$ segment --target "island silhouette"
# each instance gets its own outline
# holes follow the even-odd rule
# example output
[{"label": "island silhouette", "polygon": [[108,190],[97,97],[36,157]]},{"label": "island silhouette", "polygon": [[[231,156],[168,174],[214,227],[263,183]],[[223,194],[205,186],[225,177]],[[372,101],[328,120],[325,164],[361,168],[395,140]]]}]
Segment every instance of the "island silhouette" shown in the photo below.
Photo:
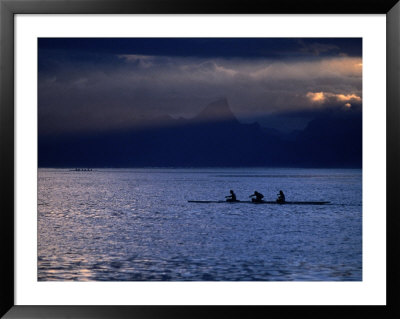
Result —
[{"label": "island silhouette", "polygon": [[161,117],[154,118],[154,125],[92,133],[67,133],[55,135],[38,135],[38,167],[199,167],[315,167],[362,168],[362,111],[346,112],[324,112],[312,119],[304,129],[288,133],[283,133],[275,129],[264,127],[256,122],[249,124],[241,123],[232,111],[226,97],[212,102],[192,118],[174,118],[166,114]]}]

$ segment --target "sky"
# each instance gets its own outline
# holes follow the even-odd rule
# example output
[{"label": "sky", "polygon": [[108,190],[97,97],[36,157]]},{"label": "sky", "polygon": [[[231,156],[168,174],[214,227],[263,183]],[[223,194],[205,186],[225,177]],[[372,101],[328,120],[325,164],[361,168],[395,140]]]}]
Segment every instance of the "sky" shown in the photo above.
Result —
[{"label": "sky", "polygon": [[93,132],[123,129],[154,122],[154,118],[159,118],[161,123],[164,116],[191,118],[215,100],[225,97],[236,117],[243,123],[257,122],[262,125],[284,131],[304,128],[314,115],[329,110],[344,112],[356,109],[361,110],[362,100],[362,38],[39,38],[38,43],[38,93],[39,135],[64,133]]}]

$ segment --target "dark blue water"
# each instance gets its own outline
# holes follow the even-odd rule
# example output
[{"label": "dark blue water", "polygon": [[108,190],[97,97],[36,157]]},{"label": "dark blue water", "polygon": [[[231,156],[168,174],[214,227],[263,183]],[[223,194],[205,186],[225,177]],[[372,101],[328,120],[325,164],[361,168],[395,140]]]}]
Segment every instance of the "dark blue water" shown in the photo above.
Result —
[{"label": "dark blue water", "polygon": [[[362,281],[362,170],[285,169],[105,169],[88,172],[76,172],[58,169],[38,169],[38,280],[47,281],[227,281]],[[278,190],[284,190],[287,201],[331,201],[330,206],[297,205],[212,204],[187,203],[188,200],[220,200],[229,194],[229,189],[234,189],[239,199],[246,200],[256,190],[264,194],[266,200],[275,200]]]}]

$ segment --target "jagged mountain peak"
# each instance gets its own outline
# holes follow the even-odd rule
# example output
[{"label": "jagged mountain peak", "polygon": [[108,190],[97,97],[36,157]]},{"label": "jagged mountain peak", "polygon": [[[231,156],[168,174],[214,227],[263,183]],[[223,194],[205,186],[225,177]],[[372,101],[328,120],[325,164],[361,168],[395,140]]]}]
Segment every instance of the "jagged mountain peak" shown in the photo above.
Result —
[{"label": "jagged mountain peak", "polygon": [[195,118],[195,120],[202,121],[233,121],[237,122],[237,119],[231,110],[226,98],[222,98],[211,103],[206,106]]}]

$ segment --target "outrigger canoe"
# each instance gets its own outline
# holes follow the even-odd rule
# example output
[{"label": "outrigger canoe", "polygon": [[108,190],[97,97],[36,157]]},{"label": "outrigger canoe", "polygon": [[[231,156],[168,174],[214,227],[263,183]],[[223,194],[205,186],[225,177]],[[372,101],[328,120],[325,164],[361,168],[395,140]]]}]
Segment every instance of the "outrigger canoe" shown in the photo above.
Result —
[{"label": "outrigger canoe", "polygon": [[328,204],[331,202],[325,201],[301,201],[303,202],[297,201],[286,201],[284,202],[268,201],[255,202],[251,201],[215,201],[195,200],[190,200],[187,202],[192,203],[217,203],[238,204],[242,203],[251,204],[268,204],[289,205],[321,205]]}]

